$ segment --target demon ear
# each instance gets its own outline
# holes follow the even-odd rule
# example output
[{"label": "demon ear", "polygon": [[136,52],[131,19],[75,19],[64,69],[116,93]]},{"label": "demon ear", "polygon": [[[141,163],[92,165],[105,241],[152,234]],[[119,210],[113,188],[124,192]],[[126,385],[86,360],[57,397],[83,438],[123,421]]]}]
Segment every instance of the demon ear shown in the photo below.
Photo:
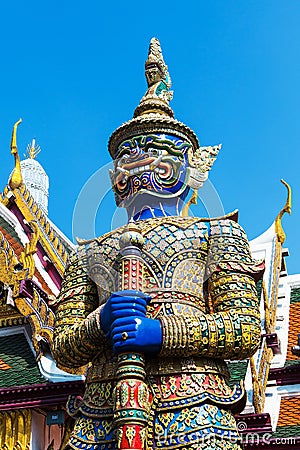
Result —
[{"label": "demon ear", "polygon": [[208,178],[208,174],[220,150],[222,145],[220,144],[215,146],[206,146],[198,148],[194,153],[191,148],[188,151],[189,173],[189,179],[187,184],[194,189],[199,189]]}]

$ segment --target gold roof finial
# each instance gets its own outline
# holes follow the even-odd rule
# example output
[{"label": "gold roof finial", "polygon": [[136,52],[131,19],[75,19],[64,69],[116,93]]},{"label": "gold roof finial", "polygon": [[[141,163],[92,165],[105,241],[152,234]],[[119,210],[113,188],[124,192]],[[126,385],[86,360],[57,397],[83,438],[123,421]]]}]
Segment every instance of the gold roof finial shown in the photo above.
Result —
[{"label": "gold roof finial", "polygon": [[27,147],[26,152],[24,155],[26,157],[31,159],[35,159],[38,154],[39,154],[41,150],[40,146],[36,144],[36,140],[34,137],[31,142],[32,143],[29,143]]},{"label": "gold roof finial", "polygon": [[17,140],[16,135],[18,126],[22,121],[21,117],[14,125],[12,133],[11,144],[10,149],[11,147],[11,152],[14,156],[15,160],[15,166],[9,181],[9,185],[11,189],[15,189],[21,186],[23,182],[23,180],[21,170],[20,160],[17,147]]},{"label": "gold roof finial", "polygon": [[281,221],[282,217],[285,213],[291,214],[292,202],[292,192],[291,188],[288,183],[287,183],[282,179],[281,178],[281,182],[287,189],[287,199],[285,204],[277,216],[275,220],[275,231],[277,235],[278,240],[282,245],[286,239],[286,235],[283,229]]}]

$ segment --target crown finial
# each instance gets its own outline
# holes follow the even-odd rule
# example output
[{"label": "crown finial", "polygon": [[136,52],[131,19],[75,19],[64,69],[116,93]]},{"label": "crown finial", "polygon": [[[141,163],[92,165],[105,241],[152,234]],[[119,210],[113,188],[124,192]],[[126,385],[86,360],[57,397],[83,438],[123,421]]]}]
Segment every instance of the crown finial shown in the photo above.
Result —
[{"label": "crown finial", "polygon": [[[153,37],[150,42],[148,56],[148,58],[145,64],[145,73],[148,85],[149,88],[154,84],[161,82],[165,85],[165,90],[169,92],[171,85],[171,79],[168,70],[168,68],[164,61],[160,43],[157,38]],[[172,94],[168,96],[168,100],[171,100]]]},{"label": "crown finial", "polygon": [[148,89],[134,113],[134,117],[151,113],[155,113],[167,115],[173,118],[174,114],[172,110],[169,106],[169,101],[173,98],[173,93],[170,89],[171,85],[171,80],[168,68],[164,61],[159,40],[157,38],[153,37],[150,42],[147,61],[145,63],[145,74],[148,86]]}]

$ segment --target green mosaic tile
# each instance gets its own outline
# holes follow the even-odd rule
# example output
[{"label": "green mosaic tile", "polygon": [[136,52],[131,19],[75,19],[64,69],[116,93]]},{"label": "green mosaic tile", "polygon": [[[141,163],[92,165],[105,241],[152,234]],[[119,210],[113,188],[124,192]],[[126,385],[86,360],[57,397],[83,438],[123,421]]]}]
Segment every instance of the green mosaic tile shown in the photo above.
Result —
[{"label": "green mosaic tile", "polygon": [[20,238],[12,225],[10,225],[6,219],[0,216],[0,227],[1,227],[6,231],[8,232],[10,236],[14,238],[15,241],[22,245]]},{"label": "green mosaic tile", "polygon": [[17,386],[22,386],[45,383],[46,381],[44,377],[40,374],[37,363],[25,337],[23,334],[17,334],[13,335],[0,337],[0,359],[11,368],[4,370],[0,370],[0,388],[3,388]]},{"label": "green mosaic tile", "polygon": [[246,373],[248,365],[248,360],[242,360],[244,361],[240,361],[228,362],[228,369],[229,367],[230,376],[229,385],[232,387],[241,380],[244,380]]},{"label": "green mosaic tile", "polygon": [[276,432],[272,433],[272,438],[283,437],[289,437],[296,436],[300,436],[300,425],[288,425],[286,426],[281,426],[277,427]]},{"label": "green mosaic tile", "polygon": [[284,367],[286,367],[298,365],[300,366],[300,360],[298,359],[296,360],[286,360],[285,365],[284,363]]},{"label": "green mosaic tile", "polygon": [[290,303],[296,303],[300,302],[300,288],[293,288],[291,291],[290,299]]},{"label": "green mosaic tile", "polygon": [[259,300],[261,299],[262,289],[262,279],[260,280],[256,283],[257,295],[257,296]]}]

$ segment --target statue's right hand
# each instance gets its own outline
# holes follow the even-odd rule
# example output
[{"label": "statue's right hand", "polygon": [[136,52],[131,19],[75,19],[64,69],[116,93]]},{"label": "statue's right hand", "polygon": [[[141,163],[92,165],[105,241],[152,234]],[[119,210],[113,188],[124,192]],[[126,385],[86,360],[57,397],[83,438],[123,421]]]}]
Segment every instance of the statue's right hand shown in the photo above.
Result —
[{"label": "statue's right hand", "polygon": [[123,291],[119,291],[112,294],[111,295],[102,309],[100,313],[100,320],[102,329],[108,337],[110,333],[111,326],[114,321],[119,318],[131,316],[140,317],[146,317],[146,307],[151,298],[150,296],[140,291],[125,290]]}]

